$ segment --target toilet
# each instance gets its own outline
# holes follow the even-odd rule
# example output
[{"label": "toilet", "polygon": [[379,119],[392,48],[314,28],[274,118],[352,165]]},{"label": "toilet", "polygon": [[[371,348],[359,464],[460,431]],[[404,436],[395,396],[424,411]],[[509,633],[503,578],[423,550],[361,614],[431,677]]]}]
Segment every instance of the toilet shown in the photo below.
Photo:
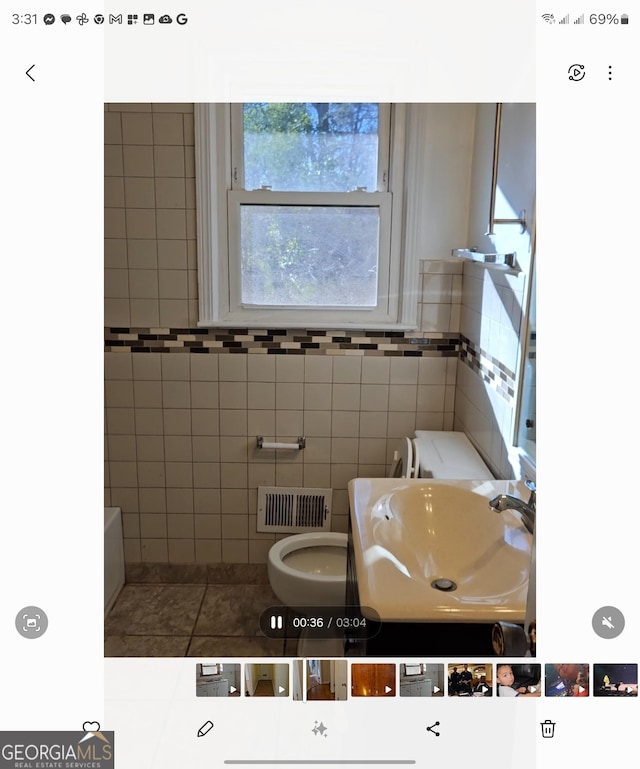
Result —
[{"label": "toilet", "polygon": [[463,432],[453,431],[432,431],[416,430],[414,438],[403,437],[395,451],[388,475],[397,478],[428,478],[450,480],[493,480],[494,476],[481,458],[469,439]]},{"label": "toilet", "polygon": [[268,575],[273,592],[284,605],[291,607],[332,606],[344,606],[345,600],[347,551],[348,534],[332,532],[315,532],[290,536],[274,544],[269,551],[268,562]]},{"label": "toilet", "polygon": [[[290,607],[341,606],[345,605],[348,535],[343,533],[325,532],[314,532],[292,535],[275,543],[268,553],[268,575],[272,590],[283,604]],[[396,450],[387,477],[482,480],[495,478],[464,433],[449,431],[416,431],[414,438],[403,437]]]},{"label": "toilet", "polygon": [[[333,532],[314,532],[289,536],[275,543],[268,553],[268,577],[273,592],[286,607],[344,607],[346,599],[347,550],[348,534]],[[308,629],[303,629],[298,640],[297,655],[305,657],[344,657],[344,641],[339,637],[323,639],[314,638]]]}]

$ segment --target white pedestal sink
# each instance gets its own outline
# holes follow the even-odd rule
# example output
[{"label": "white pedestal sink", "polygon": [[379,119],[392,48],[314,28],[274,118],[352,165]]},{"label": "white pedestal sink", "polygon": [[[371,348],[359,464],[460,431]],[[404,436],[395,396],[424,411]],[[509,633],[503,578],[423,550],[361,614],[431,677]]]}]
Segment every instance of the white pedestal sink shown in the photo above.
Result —
[{"label": "white pedestal sink", "polygon": [[523,623],[525,619],[532,539],[517,513],[510,511],[498,514],[488,507],[489,499],[501,493],[523,496],[516,481],[458,481],[423,479],[381,479],[355,479],[349,483],[349,491],[356,576],[361,606],[371,608],[383,622],[444,622],[489,623],[500,622]]}]

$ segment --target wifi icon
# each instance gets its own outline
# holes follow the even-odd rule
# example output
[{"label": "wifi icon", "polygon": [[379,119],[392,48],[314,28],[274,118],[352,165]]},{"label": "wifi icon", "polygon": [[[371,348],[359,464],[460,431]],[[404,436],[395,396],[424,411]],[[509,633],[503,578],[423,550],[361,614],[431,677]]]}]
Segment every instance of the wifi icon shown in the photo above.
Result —
[{"label": "wifi icon", "polygon": [[546,22],[550,24],[554,24],[555,22],[555,18],[553,14],[543,14],[542,17]]}]

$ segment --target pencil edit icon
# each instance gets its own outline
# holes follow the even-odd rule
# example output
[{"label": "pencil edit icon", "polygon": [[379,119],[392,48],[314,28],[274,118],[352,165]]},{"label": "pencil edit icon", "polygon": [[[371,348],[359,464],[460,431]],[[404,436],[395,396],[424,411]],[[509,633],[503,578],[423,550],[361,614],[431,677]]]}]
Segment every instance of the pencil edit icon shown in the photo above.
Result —
[{"label": "pencil edit icon", "polygon": [[198,737],[202,737],[206,735],[214,726],[212,722],[208,720],[198,729],[197,734]]}]

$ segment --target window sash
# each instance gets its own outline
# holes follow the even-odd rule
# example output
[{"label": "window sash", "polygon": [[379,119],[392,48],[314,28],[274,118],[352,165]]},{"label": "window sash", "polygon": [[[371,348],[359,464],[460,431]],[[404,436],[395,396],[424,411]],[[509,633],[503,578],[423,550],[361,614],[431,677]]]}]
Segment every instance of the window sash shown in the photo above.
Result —
[{"label": "window sash", "polygon": [[[378,115],[377,189],[372,191],[330,192],[287,192],[264,189],[244,190],[244,126],[243,103],[237,103],[230,106],[231,167],[230,189],[227,193],[228,269],[229,291],[229,318],[256,317],[254,323],[264,319],[272,324],[277,320],[285,325],[323,322],[327,325],[333,323],[338,312],[343,319],[354,318],[351,322],[362,325],[376,322],[391,323],[397,313],[397,297],[391,292],[391,229],[392,197],[389,191],[389,173],[391,104],[380,104]],[[242,303],[242,282],[240,210],[242,205],[256,205],[341,206],[358,206],[377,207],[379,214],[378,264],[377,298],[375,306],[347,306],[288,305],[284,307],[269,305],[250,305]]]},{"label": "window sash", "polygon": [[[230,110],[231,162],[231,190],[244,190],[244,134],[243,103],[233,103]],[[378,140],[377,189],[366,192],[384,192],[389,191],[389,175],[391,144],[391,105],[387,103],[380,103],[378,117]]]},{"label": "window sash", "polygon": [[[260,191],[228,191],[229,274],[229,304],[231,313],[246,312],[270,312],[285,313],[289,310],[311,316],[320,313],[327,315],[327,311],[332,311],[334,316],[338,312],[360,318],[361,323],[364,315],[387,318],[391,309],[390,283],[391,259],[391,229],[392,195],[388,193],[353,192],[349,193],[306,193]],[[246,304],[242,302],[242,280],[240,212],[243,205],[285,206],[358,207],[376,208],[379,214],[378,258],[377,267],[377,301],[375,306],[289,305],[284,308],[271,305]]]}]

